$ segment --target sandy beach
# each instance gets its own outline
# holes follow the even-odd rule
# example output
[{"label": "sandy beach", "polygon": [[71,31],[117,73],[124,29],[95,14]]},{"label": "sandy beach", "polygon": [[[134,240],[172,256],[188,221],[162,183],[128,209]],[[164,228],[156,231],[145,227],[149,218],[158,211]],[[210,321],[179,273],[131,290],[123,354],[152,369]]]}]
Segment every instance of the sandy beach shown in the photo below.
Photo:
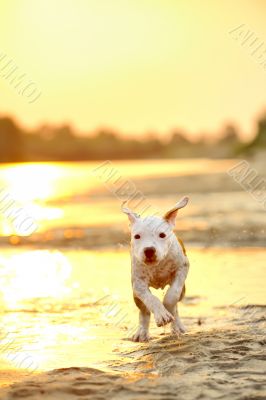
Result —
[{"label": "sandy beach", "polygon": [[1,394],[1,399],[67,399],[72,400],[81,398],[103,400],[107,398],[114,399],[211,399],[264,399],[266,395],[265,374],[266,359],[265,354],[265,307],[252,306],[252,312],[256,314],[256,318],[252,320],[251,327],[249,317],[245,317],[245,309],[241,309],[238,315],[241,319],[225,319],[221,322],[229,326],[210,329],[201,327],[178,339],[170,336],[164,336],[146,345],[138,346],[130,352],[123,354],[123,358],[129,358],[129,362],[117,362],[109,365],[109,372],[97,369],[83,367],[74,367],[58,369],[47,372],[13,385]]}]

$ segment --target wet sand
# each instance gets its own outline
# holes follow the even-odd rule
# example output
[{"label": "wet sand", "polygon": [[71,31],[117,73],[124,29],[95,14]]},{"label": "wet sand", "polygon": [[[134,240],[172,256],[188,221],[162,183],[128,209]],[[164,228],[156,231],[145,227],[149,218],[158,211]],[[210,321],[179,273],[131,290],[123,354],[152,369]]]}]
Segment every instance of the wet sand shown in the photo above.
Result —
[{"label": "wet sand", "polygon": [[128,358],[129,362],[115,362],[109,365],[109,372],[97,369],[77,367],[59,369],[47,372],[22,382],[14,384],[1,395],[1,399],[24,399],[38,400],[67,399],[71,400],[84,399],[102,400],[107,399],[141,399],[145,400],[162,399],[168,400],[181,399],[187,400],[192,399],[266,399],[266,388],[265,375],[266,363],[265,348],[266,342],[264,325],[265,321],[265,307],[254,306],[251,311],[256,313],[256,318],[252,318],[252,324],[244,309],[240,310],[239,318],[224,320],[225,326],[210,330],[202,327],[195,331],[178,338],[168,336],[164,336],[145,345],[136,345],[135,349],[123,355],[123,359]]},{"label": "wet sand", "polygon": [[[169,328],[157,328],[152,320],[151,332],[152,340],[147,344],[132,343],[129,338],[137,323],[137,311],[132,301],[129,283],[129,258],[127,252],[119,251],[114,253],[112,249],[96,252],[82,252],[78,257],[75,251],[65,251],[64,255],[73,269],[68,281],[59,282],[57,288],[72,288],[78,281],[81,285],[72,293],[62,290],[62,297],[53,299],[53,292],[49,292],[50,280],[40,276],[43,287],[47,286],[48,292],[43,292],[44,299],[25,298],[25,293],[17,297],[16,303],[8,304],[9,312],[3,316],[6,329],[17,327],[16,342],[20,341],[29,349],[30,342],[37,342],[30,352],[40,364],[34,373],[19,368],[7,369],[8,364],[2,365],[0,399],[67,399],[71,400],[82,399],[148,399],[234,399],[264,399],[266,395],[265,316],[264,296],[265,290],[262,278],[264,269],[265,251],[261,249],[190,249],[191,269],[187,285],[188,293],[180,307],[181,317],[189,332],[179,338],[168,335]],[[19,250],[17,256],[20,261],[40,258],[45,259],[49,253],[24,253]],[[121,315],[111,311],[114,299],[123,308],[122,313],[127,312],[127,318],[120,323]],[[102,297],[101,285],[109,287],[110,296]],[[84,294],[94,275],[94,291]],[[97,274],[85,266],[94,259]],[[14,256],[10,249],[3,253],[6,260]],[[24,267],[24,279],[30,272]],[[49,256],[46,260],[52,263],[53,257]],[[33,283],[37,288],[39,277]]]}]

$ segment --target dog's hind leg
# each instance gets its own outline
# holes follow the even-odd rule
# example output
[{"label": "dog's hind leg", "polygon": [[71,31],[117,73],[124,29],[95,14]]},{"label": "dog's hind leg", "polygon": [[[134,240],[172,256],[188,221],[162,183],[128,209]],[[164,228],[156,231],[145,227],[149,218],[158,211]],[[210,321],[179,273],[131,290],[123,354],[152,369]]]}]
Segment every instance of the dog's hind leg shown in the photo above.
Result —
[{"label": "dog's hind leg", "polygon": [[135,342],[145,342],[149,341],[149,330],[150,316],[150,312],[141,300],[136,297],[134,297],[135,304],[136,304],[139,309],[139,326],[137,332],[133,335],[132,340]]},{"label": "dog's hind leg", "polygon": [[171,324],[171,332],[176,335],[187,332],[185,327],[181,321],[179,315],[178,308],[178,304],[176,304],[175,309],[174,311],[173,309],[174,320]]}]

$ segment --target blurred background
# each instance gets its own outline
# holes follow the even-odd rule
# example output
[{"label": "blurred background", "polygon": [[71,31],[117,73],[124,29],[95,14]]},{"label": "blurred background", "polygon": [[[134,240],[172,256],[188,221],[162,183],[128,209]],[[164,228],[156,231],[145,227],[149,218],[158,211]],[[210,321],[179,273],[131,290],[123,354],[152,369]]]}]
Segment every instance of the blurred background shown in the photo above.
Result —
[{"label": "blurred background", "polygon": [[[128,221],[119,209],[123,199],[131,199],[133,208],[148,206],[162,214],[184,194],[190,195],[190,203],[179,215],[176,232],[185,241],[193,263],[188,294],[192,300],[185,305],[188,325],[193,325],[201,315],[218,315],[212,307],[235,303],[263,303],[262,277],[265,257],[265,203],[258,201],[252,190],[258,185],[265,195],[266,123],[266,3],[262,0],[249,1],[121,0],[11,0],[0,5],[0,243],[1,249],[0,266],[2,331],[13,334],[20,347],[11,354],[29,353],[40,369],[98,362],[112,349],[114,329],[118,338],[131,330],[130,321],[119,326],[103,311],[115,298],[127,307],[132,302],[129,296],[130,276]],[[245,187],[227,172],[244,159],[251,176]],[[19,367],[2,351],[0,368]],[[137,192],[143,201],[141,206],[133,202],[132,195]],[[22,222],[31,220],[29,231],[22,229]],[[69,351],[67,360],[65,353],[66,343]],[[132,189],[126,192],[124,184]]]},{"label": "blurred background", "polygon": [[[226,172],[238,162],[233,159],[248,159],[250,169],[254,168],[257,181],[263,178],[265,172],[266,132],[266,53],[265,2],[226,1],[218,5],[210,1],[126,1],[47,1],[13,0],[1,6],[0,86],[3,100],[0,111],[0,160],[2,164],[0,178],[3,192],[29,212],[39,226],[38,233],[45,233],[47,238],[61,237],[78,241],[87,236],[86,228],[108,226],[105,235],[97,235],[89,240],[89,245],[114,243],[126,239],[119,210],[121,200],[91,171],[104,160],[112,160],[120,176],[125,180],[130,179],[141,193],[161,208],[175,201],[179,195],[193,192],[193,201],[185,225],[180,226],[189,240],[199,241],[198,231],[208,233],[208,240],[223,230],[223,239],[231,244],[233,231],[235,241],[249,243],[263,240],[264,208]],[[13,222],[2,213],[0,229],[2,236],[19,235],[11,239],[15,244],[22,241]],[[78,229],[77,237],[73,237],[73,227]],[[6,199],[2,204],[2,211],[6,208]],[[112,235],[115,228],[117,236]]]},{"label": "blurred background", "polygon": [[266,31],[264,18],[266,6],[264,0],[225,2],[218,4],[211,1],[124,1],[64,0],[50,1],[12,0],[1,5],[0,85],[1,89],[0,161],[86,160],[111,158],[116,159],[195,157],[232,157],[247,149],[255,150],[260,145],[265,146],[265,123]]}]

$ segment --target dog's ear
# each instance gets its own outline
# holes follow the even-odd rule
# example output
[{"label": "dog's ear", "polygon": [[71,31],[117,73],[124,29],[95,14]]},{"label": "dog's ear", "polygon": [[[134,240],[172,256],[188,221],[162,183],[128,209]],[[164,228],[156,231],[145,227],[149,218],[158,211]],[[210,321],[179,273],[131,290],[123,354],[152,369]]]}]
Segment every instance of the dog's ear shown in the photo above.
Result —
[{"label": "dog's ear", "polygon": [[131,224],[133,224],[139,217],[140,216],[128,208],[123,205],[128,201],[124,201],[121,206],[121,208],[122,212],[123,212],[128,215],[128,218]]},{"label": "dog's ear", "polygon": [[164,219],[171,225],[173,226],[175,225],[175,221],[178,210],[186,206],[189,200],[188,196],[184,197],[170,210],[164,215]]}]

